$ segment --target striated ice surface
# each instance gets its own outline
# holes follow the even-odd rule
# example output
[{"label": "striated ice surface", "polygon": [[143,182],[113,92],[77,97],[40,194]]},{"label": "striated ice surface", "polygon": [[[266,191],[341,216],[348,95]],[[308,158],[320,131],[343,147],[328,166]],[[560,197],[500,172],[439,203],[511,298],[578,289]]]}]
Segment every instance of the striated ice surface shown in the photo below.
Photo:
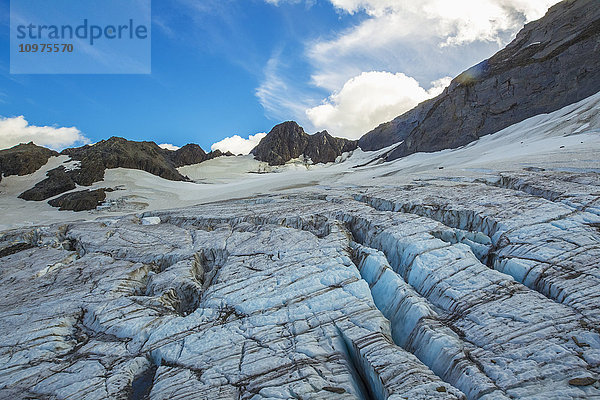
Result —
[{"label": "striated ice surface", "polygon": [[[599,95],[548,115],[537,116],[459,149],[410,156],[388,164],[377,165],[386,152],[353,154],[345,163],[266,175],[235,172],[240,181],[201,185],[165,181],[129,171],[113,171],[124,195],[138,205],[151,204],[145,213],[123,216],[124,210],[72,215],[10,200],[46,172],[3,179],[0,228],[17,227],[0,233],[0,399],[515,399],[600,399],[600,130]],[[176,204],[188,208],[155,211]],[[81,217],[89,221],[67,222]]]},{"label": "striated ice surface", "polygon": [[341,191],[319,187],[309,192],[265,196],[203,205],[183,209],[8,231],[0,238],[0,316],[0,397],[15,399],[189,399],[317,399],[321,398],[390,399],[559,399],[600,397],[600,268],[600,180],[596,172],[528,170],[414,180],[408,185],[349,188]]}]

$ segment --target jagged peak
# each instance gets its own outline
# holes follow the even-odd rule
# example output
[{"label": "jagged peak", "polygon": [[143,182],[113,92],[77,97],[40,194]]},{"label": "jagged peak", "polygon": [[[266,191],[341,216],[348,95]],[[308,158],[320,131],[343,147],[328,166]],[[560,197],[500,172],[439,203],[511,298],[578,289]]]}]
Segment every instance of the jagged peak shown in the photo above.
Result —
[{"label": "jagged peak", "polygon": [[291,160],[303,156],[308,157],[315,163],[325,163],[334,162],[342,153],[354,150],[357,146],[357,142],[342,138],[336,138],[332,136],[325,130],[316,133],[312,135],[306,133],[303,128],[294,121],[286,121],[286,122],[276,125],[270,132],[251,152],[259,161],[267,162],[271,165],[282,165]]}]

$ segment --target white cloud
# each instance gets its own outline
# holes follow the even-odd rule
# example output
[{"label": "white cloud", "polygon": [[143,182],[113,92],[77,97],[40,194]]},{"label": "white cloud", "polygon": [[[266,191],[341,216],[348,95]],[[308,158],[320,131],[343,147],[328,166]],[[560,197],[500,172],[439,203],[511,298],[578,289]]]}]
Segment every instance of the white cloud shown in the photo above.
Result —
[{"label": "white cloud", "polygon": [[430,98],[436,97],[437,96],[443,92],[443,90],[449,86],[453,78],[448,76],[431,82],[431,88],[427,91]]},{"label": "white cloud", "polygon": [[166,143],[162,143],[164,144],[159,144],[158,146],[163,149],[170,150],[174,151],[180,149],[180,147],[172,144]]},{"label": "white cloud", "polygon": [[[304,56],[310,67],[310,82],[298,81],[298,77],[267,65],[264,82],[257,94],[268,112],[277,107],[277,115],[287,120],[291,117],[301,120],[306,117],[319,129],[328,129],[332,134],[353,137],[360,136],[379,123],[392,119],[426,98],[434,95],[435,88],[441,92],[440,83],[432,83],[447,75],[455,76],[493,54],[509,42],[525,23],[542,17],[550,6],[560,0],[432,0],[410,1],[386,0],[329,0],[343,18],[356,18],[359,22],[349,28],[305,42]],[[324,90],[331,95],[319,106],[315,106],[314,98],[306,97],[300,102],[293,93],[308,83],[312,85],[315,91]],[[280,5],[298,0],[264,0],[270,4]],[[389,71],[389,75],[366,75],[365,71]],[[430,90],[423,89],[431,82],[433,86]]]},{"label": "white cloud", "polygon": [[257,146],[262,139],[268,134],[264,133],[259,133],[249,136],[247,140],[237,135],[231,136],[211,145],[211,151],[219,150],[223,152],[229,151],[235,155],[242,154],[249,154],[252,149]]},{"label": "white cloud", "polygon": [[305,110],[313,101],[297,85],[284,79],[286,66],[280,62],[280,53],[276,52],[268,61],[264,71],[264,78],[261,84],[256,90],[255,94],[261,104],[265,110],[267,116],[275,119],[282,120],[288,119],[292,116],[303,115]]},{"label": "white cloud", "polygon": [[[549,7],[561,0],[455,0],[451,1],[443,0],[422,0],[418,2],[391,0],[329,0],[332,5],[342,13],[353,14],[363,12],[372,18],[380,18],[391,15],[395,15],[402,18],[408,25],[396,27],[397,32],[408,33],[412,31],[421,35],[426,35],[436,33],[446,37],[458,37],[459,41],[496,40],[498,32],[505,29],[512,29],[521,24],[519,20],[519,15],[528,21],[542,17]],[[285,2],[298,2],[298,0],[265,0],[275,5]],[[434,23],[426,28],[418,23],[425,20]]]},{"label": "white cloud", "polygon": [[[308,45],[307,53],[315,69],[312,79],[315,85],[333,90],[356,74],[348,66],[353,66],[363,71],[372,69],[374,64],[382,70],[401,72],[414,76],[411,68],[434,72],[437,64],[452,70],[457,67],[449,65],[455,60],[460,62],[460,57],[472,43],[488,43],[488,48],[497,50],[507,43],[526,22],[542,17],[549,7],[559,0],[432,0],[410,1],[382,0],[329,0],[337,9],[346,14],[365,13],[368,17],[359,24],[327,40],[318,40]],[[468,56],[461,61],[475,64],[482,59],[472,59]],[[472,65],[460,65],[464,70]],[[445,75],[454,71],[445,70]],[[347,66],[340,70],[339,65]]]},{"label": "white cloud", "polygon": [[48,147],[57,150],[76,144],[87,144],[91,141],[80,133],[77,128],[73,127],[37,126],[33,125],[29,125],[28,121],[22,116],[8,118],[0,117],[0,149],[10,148],[21,143],[27,143],[31,141],[40,146]]},{"label": "white cloud", "polygon": [[347,81],[340,91],[333,94],[321,105],[311,108],[306,111],[307,116],[317,129],[326,129],[335,136],[357,139],[361,136],[381,123],[388,121],[411,109],[419,103],[440,93],[451,82],[449,77],[432,83],[432,87],[429,91],[422,88],[416,80],[401,73],[378,72],[373,71],[363,73]]}]

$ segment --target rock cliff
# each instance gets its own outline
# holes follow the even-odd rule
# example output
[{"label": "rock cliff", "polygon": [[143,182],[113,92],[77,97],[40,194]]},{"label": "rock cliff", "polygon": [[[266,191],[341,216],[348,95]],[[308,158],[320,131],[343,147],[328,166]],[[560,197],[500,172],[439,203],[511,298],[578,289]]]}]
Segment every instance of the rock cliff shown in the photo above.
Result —
[{"label": "rock cliff", "polygon": [[535,115],[551,112],[592,95],[600,90],[600,64],[598,56],[600,49],[600,7],[597,0],[569,0],[560,3],[551,8],[543,18],[528,24],[507,47],[488,59],[459,75],[441,95],[425,102],[390,122],[381,125],[361,138],[358,145],[364,150],[375,150],[397,143],[402,142],[388,157],[388,161],[417,152],[431,152],[443,149],[459,147]]},{"label": "rock cliff", "polygon": [[291,160],[302,156],[309,157],[314,164],[334,162],[336,158],[345,152],[351,151],[357,148],[357,142],[345,139],[332,137],[326,130],[312,135],[305,133],[303,128],[293,121],[288,121],[274,127],[264,139],[251,152],[257,160],[267,162],[271,165],[282,165]]}]

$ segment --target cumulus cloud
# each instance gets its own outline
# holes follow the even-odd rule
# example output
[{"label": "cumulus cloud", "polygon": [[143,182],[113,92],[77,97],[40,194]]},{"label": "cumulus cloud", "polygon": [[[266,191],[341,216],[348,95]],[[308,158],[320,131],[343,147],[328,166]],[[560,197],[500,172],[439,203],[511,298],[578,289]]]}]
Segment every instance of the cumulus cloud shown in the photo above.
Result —
[{"label": "cumulus cloud", "polygon": [[[298,82],[298,76],[273,68],[272,63],[266,67],[266,78],[257,94],[267,111],[276,107],[279,119],[307,119],[319,129],[328,129],[332,134],[354,137],[369,130],[378,124],[397,116],[426,98],[435,95],[447,82],[430,83],[448,75],[455,76],[493,54],[509,42],[525,23],[542,17],[550,6],[560,0],[432,0],[410,1],[386,0],[328,0],[344,18],[355,18],[358,22],[346,29],[306,41],[303,57],[310,67],[308,82]],[[311,84],[316,94],[324,91],[331,95],[316,108],[315,97],[322,100],[323,94],[299,101],[292,93]],[[299,0],[264,0],[274,5],[295,2]],[[367,71],[388,71],[390,75],[380,74],[362,74]],[[405,94],[398,88],[406,88]]]},{"label": "cumulus cloud", "polygon": [[[561,0],[455,0],[450,2],[446,0],[422,0],[418,2],[403,2],[395,0],[329,0],[341,12],[352,14],[359,12],[364,12],[372,18],[379,18],[390,15],[395,15],[403,18],[405,22],[413,21],[404,27],[397,27],[398,31],[405,34],[416,30],[420,34],[437,34],[443,37],[452,38],[455,43],[470,42],[477,40],[497,40],[499,31],[516,28],[521,25],[521,17],[528,21],[541,18],[550,6]],[[417,25],[424,20],[434,23],[424,30],[422,25]]]},{"label": "cumulus cloud", "polygon": [[219,150],[223,152],[227,152],[228,151],[236,155],[241,154],[249,154],[252,149],[257,146],[262,139],[268,134],[264,133],[256,133],[258,134],[248,136],[248,139],[242,138],[241,136],[237,135],[232,136],[215,143],[211,146],[211,150],[214,151]]},{"label": "cumulus cloud", "polygon": [[159,144],[158,146],[163,149],[170,150],[174,151],[180,149],[180,147],[172,144],[166,143],[162,143],[164,144]]},{"label": "cumulus cloud", "polygon": [[450,84],[453,78],[448,76],[431,82],[431,87],[427,92],[430,98],[435,97],[442,93],[444,89],[448,87]]},{"label": "cumulus cloud", "polygon": [[[355,74],[346,66],[350,65],[363,71],[371,69],[374,64],[381,70],[401,72],[414,76],[419,68],[426,73],[439,73],[438,65],[446,69],[445,74],[456,72],[456,64],[468,62],[473,64],[481,61],[481,51],[473,51],[468,48],[497,50],[507,43],[526,22],[542,17],[549,7],[559,0],[432,0],[410,1],[382,0],[329,0],[340,12],[348,14],[364,13],[367,17],[361,23],[326,40],[318,39],[308,45],[307,53],[315,70],[312,77],[314,85],[332,90],[337,88]],[[472,65],[460,65],[464,70]],[[347,67],[340,70],[340,64]]]},{"label": "cumulus cloud", "polygon": [[43,146],[58,150],[77,144],[87,144],[91,141],[80,133],[77,128],[73,127],[40,126],[30,125],[23,116],[8,118],[0,117],[0,149],[10,148],[21,143],[27,143],[31,141],[40,146]]},{"label": "cumulus cloud", "polygon": [[356,139],[381,123],[388,121],[409,110],[421,102],[437,95],[449,84],[451,78],[445,78],[432,83],[429,90],[422,88],[416,80],[401,73],[394,73],[373,71],[363,73],[351,79],[345,83],[340,91],[333,94],[322,104],[306,111],[306,115],[317,129],[326,129],[337,136]]}]

